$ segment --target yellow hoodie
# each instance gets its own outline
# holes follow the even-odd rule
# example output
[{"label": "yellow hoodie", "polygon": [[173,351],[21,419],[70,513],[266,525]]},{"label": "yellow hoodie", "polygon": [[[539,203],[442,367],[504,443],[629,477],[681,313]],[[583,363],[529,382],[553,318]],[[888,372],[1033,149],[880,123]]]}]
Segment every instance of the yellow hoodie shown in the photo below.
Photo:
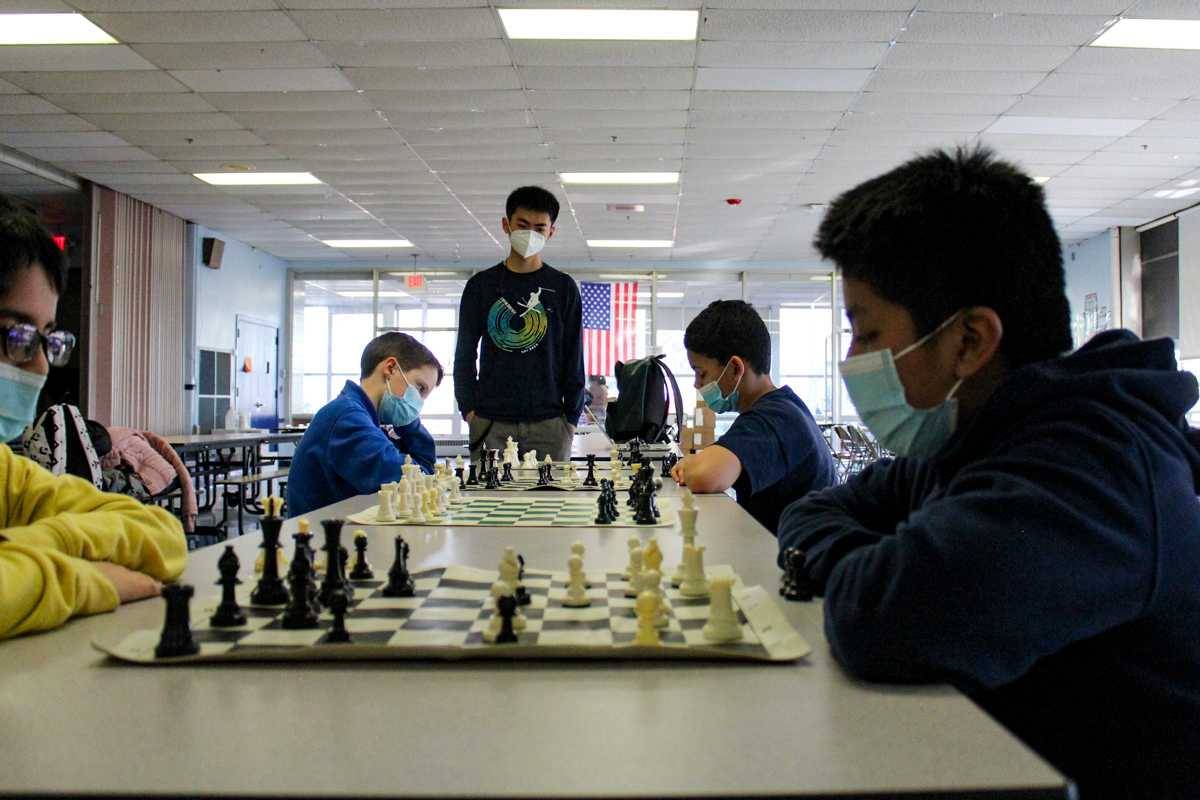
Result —
[{"label": "yellow hoodie", "polygon": [[159,580],[174,580],[185,567],[187,547],[180,523],[165,509],[144,505],[131,497],[101,492],[90,483],[73,476],[55,476],[28,459],[13,454],[10,449],[0,443],[0,639],[59,626],[73,616],[111,611],[120,603],[115,587],[89,561],[106,561],[148,574]]}]

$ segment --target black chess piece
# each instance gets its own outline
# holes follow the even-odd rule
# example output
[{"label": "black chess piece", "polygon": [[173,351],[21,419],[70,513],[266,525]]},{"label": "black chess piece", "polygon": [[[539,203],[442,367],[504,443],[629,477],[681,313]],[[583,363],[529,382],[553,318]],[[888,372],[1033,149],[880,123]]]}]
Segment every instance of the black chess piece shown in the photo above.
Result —
[{"label": "black chess piece", "polygon": [[373,578],[374,574],[366,558],[366,553],[368,545],[368,538],[364,535],[355,536],[354,543],[356,554],[356,558],[354,566],[349,576],[353,580],[369,580]]},{"label": "black chess piece", "polygon": [[672,469],[678,462],[678,458],[673,451],[668,453],[663,457],[660,476],[664,479],[670,478]]},{"label": "black chess piece", "polygon": [[583,486],[592,487],[597,485],[597,481],[595,473],[596,457],[593,453],[587,456],[587,474],[582,483]]},{"label": "black chess piece", "polygon": [[198,654],[199,646],[194,639],[190,627],[190,600],[194,593],[192,585],[172,584],[164,587],[161,593],[166,605],[164,626],[155,650],[155,658],[170,658]]},{"label": "black chess piece", "polygon": [[469,474],[464,486],[475,486],[479,485],[479,480],[476,463],[473,460],[469,465]]},{"label": "black chess piece", "polygon": [[628,488],[628,497],[626,502],[626,506],[632,508],[636,507],[638,497],[640,493],[641,483],[641,478],[640,473],[635,473]]},{"label": "black chess piece", "polygon": [[517,603],[522,606],[531,604],[532,599],[523,583],[525,571],[525,561],[522,555],[518,554],[517,558],[519,566],[518,573],[518,585],[514,593]]},{"label": "black chess piece", "polygon": [[325,607],[329,607],[333,594],[340,593],[347,596],[348,601],[353,598],[353,590],[347,583],[345,572],[345,559],[340,541],[341,531],[344,525],[344,519],[330,519],[320,521],[325,534],[326,570],[318,595],[319,602]]},{"label": "black chess piece", "polygon": [[464,477],[464,468],[460,466],[454,469],[454,473],[457,478],[459,482],[459,487],[460,491],[466,489],[466,483]]},{"label": "black chess piece", "polygon": [[388,581],[381,593],[386,597],[415,597],[415,586],[407,567],[407,561],[409,554],[409,546],[399,534],[395,538],[395,558],[393,564],[388,573]]},{"label": "black chess piece", "polygon": [[210,624],[214,627],[234,627],[246,624],[246,616],[238,604],[236,598],[236,586],[242,583],[236,576],[241,565],[232,545],[227,545],[223,554],[218,561],[218,568],[221,577],[216,584],[222,586],[222,600],[211,617]]},{"label": "black chess piece", "polygon": [[289,599],[289,594],[278,572],[279,535],[282,522],[278,517],[263,517],[260,522],[263,534],[262,548],[264,552],[264,563],[262,575],[250,596],[251,604],[269,606],[286,604]]},{"label": "black chess piece", "polygon": [[512,464],[507,462],[503,464],[503,469],[501,477],[501,482],[513,482],[515,479],[512,472]]},{"label": "black chess piece", "polygon": [[484,487],[487,490],[496,490],[500,488],[500,483],[497,468],[493,466],[487,470],[486,483]]},{"label": "black chess piece", "polygon": [[603,525],[610,524],[611,520],[607,519],[606,508],[606,499],[607,487],[603,487],[600,492],[597,501],[597,515],[594,521],[596,525]]},{"label": "black chess piece", "polygon": [[657,520],[654,513],[653,506],[653,487],[652,483],[646,482],[642,482],[637,499],[634,522],[639,525],[651,525],[655,524]]},{"label": "black chess piece", "polygon": [[631,466],[640,462],[641,460],[641,444],[638,439],[634,439],[629,443],[628,450],[628,462]]},{"label": "black chess piece", "polygon": [[538,475],[537,486],[544,486],[549,485],[548,468],[546,464],[538,464]]},{"label": "black chess piece", "polygon": [[514,632],[513,622],[518,606],[518,598],[514,595],[501,595],[496,602],[501,618],[501,629],[495,641],[496,644],[515,643],[519,640]]},{"label": "black chess piece", "polygon": [[[306,587],[306,599],[314,615],[319,616],[321,611],[316,580],[316,567],[315,552],[311,544],[312,534],[307,532],[296,532],[292,537],[295,543],[294,550],[294,557],[303,552],[306,556],[308,565]],[[289,569],[288,578],[289,585],[291,584],[292,574]]]},{"label": "black chess piece", "polygon": [[784,571],[781,582],[780,593],[785,599],[792,601],[809,601],[813,599],[815,593],[813,583],[809,577],[805,566],[806,554],[801,548],[792,547],[784,551]]},{"label": "black chess piece", "polygon": [[279,623],[286,629],[309,629],[317,627],[318,614],[314,607],[313,592],[312,565],[305,547],[298,547],[288,572],[288,579],[291,597]]},{"label": "black chess piece", "polygon": [[336,592],[331,598],[330,608],[333,618],[332,628],[325,638],[325,642],[331,644],[351,643],[351,638],[345,627],[344,619],[348,608],[349,602],[345,595]]}]

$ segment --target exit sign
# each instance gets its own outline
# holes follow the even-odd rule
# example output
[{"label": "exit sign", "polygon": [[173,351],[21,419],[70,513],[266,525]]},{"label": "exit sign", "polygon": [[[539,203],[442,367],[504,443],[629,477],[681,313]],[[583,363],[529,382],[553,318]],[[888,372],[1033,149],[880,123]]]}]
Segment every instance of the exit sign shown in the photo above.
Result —
[{"label": "exit sign", "polygon": [[405,285],[407,289],[414,290],[422,290],[426,288],[426,280],[424,274],[409,274],[405,276]]}]

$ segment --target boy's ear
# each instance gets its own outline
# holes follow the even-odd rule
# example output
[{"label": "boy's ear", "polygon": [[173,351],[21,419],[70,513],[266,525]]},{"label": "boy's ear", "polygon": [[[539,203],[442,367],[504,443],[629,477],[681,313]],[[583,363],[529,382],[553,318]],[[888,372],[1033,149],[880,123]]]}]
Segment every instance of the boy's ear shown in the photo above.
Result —
[{"label": "boy's ear", "polygon": [[977,373],[998,357],[1000,345],[1003,337],[1003,324],[996,312],[989,307],[972,307],[964,311],[962,317],[955,327],[959,333],[956,343],[958,349],[955,371],[956,377],[963,379],[968,378]]},{"label": "boy's ear", "polygon": [[503,232],[507,235],[511,234],[510,224],[506,215],[501,218],[501,225]]}]

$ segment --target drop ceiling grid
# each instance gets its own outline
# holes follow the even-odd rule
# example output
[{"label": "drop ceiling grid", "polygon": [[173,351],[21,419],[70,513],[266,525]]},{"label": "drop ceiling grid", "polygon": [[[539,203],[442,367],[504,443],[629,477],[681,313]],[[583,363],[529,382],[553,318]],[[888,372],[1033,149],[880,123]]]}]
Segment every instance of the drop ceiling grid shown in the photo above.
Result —
[{"label": "drop ceiling grid", "polygon": [[[117,35],[121,45],[22,48],[21,59],[0,47],[0,142],[127,191],[228,220],[246,206],[281,221],[288,208],[329,208],[331,213],[391,226],[435,257],[447,257],[451,238],[462,233],[460,256],[492,259],[500,250],[492,235],[506,189],[527,179],[547,181],[566,198],[576,228],[559,244],[582,249],[582,240],[635,228],[603,205],[643,194],[653,210],[640,218],[654,239],[669,208],[678,248],[649,258],[681,258],[700,251],[727,258],[764,257],[791,246],[796,257],[810,256],[808,202],[827,202],[837,192],[929,146],[982,141],[1051,179],[1046,190],[1065,237],[1093,224],[1080,211],[1099,221],[1153,213],[1168,204],[1143,195],[1171,187],[1197,167],[1200,53],[1083,48],[1102,24],[1129,4],[1110,0],[1063,0],[1050,15],[1035,0],[922,0],[913,14],[909,0],[827,0],[816,11],[792,2],[671,2],[667,6],[700,8],[705,19],[697,42],[510,42],[502,37],[493,4],[425,1],[436,8],[355,9],[361,0],[80,0],[71,4]],[[241,195],[189,184],[186,173],[240,159],[315,172],[329,181],[330,199],[291,207],[287,190]],[[681,169],[684,180],[671,198],[637,187],[560,187],[555,172],[567,169]],[[1142,1],[1134,11],[1145,16],[1177,16],[1180,3]],[[746,199],[735,211],[721,201],[735,192]],[[1148,121],[1125,133],[1120,119]],[[1108,136],[1085,135],[1111,125]]]}]

